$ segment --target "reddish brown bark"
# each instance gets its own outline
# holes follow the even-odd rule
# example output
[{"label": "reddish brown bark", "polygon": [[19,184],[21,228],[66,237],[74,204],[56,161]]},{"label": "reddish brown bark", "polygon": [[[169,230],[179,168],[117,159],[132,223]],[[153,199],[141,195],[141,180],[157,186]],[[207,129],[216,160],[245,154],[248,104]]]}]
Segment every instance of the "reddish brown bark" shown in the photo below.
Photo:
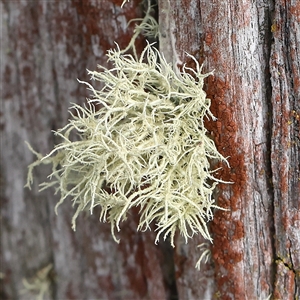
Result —
[{"label": "reddish brown bark", "polygon": [[[264,299],[273,294],[274,299],[287,299],[299,296],[299,255],[300,230],[299,217],[300,213],[299,186],[299,69],[299,49],[300,39],[299,20],[300,16],[299,5],[296,1],[275,1],[275,7],[273,1],[216,1],[189,1],[174,1],[170,4],[160,1],[160,23],[164,34],[161,39],[161,49],[172,63],[186,62],[184,50],[196,56],[203,62],[207,71],[215,70],[214,76],[207,79],[207,92],[212,101],[212,110],[218,121],[208,123],[208,127],[212,132],[219,150],[225,157],[229,157],[230,169],[224,168],[219,173],[222,179],[234,182],[233,185],[220,185],[217,194],[218,204],[229,209],[227,212],[217,211],[211,228],[214,238],[212,249],[214,279],[210,297],[214,295],[222,299]],[[179,266],[181,278],[190,278],[185,268]],[[182,288],[178,280],[178,291]],[[204,289],[200,282],[199,288]]]}]

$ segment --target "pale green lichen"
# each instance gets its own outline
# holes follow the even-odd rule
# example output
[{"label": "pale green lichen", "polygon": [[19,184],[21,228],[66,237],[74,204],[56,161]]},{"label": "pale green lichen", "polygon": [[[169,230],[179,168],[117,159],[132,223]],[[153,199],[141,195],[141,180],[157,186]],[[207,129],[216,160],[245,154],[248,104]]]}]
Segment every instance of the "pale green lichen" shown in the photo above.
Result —
[{"label": "pale green lichen", "polygon": [[202,252],[200,257],[197,262],[195,266],[195,268],[199,270],[200,271],[202,261],[205,265],[211,258],[211,251],[208,243],[203,243],[199,245],[198,244],[198,249],[199,247],[201,252]]},{"label": "pale green lichen", "polygon": [[[214,171],[210,170],[210,159],[227,160],[218,152],[213,141],[206,135],[207,131],[204,125],[204,118],[213,116],[210,111],[210,101],[203,90],[203,79],[210,74],[201,74],[201,68],[195,58],[191,56],[196,65],[196,70],[184,67],[178,75],[158,51],[148,44],[138,60],[128,54],[124,54],[118,49],[108,51],[108,60],[114,64],[112,69],[101,68],[100,72],[88,71],[93,80],[100,81],[105,87],[97,91],[89,83],[85,83],[92,92],[92,97],[84,108],[75,104],[71,110],[71,118],[66,126],[55,133],[62,139],[61,143],[55,146],[54,150],[43,158],[37,154],[38,161],[29,166],[27,187],[32,184],[32,169],[40,163],[51,164],[53,171],[49,182],[42,184],[42,189],[54,186],[61,196],[56,208],[69,197],[76,209],[72,222],[75,230],[75,222],[79,213],[87,208],[92,212],[95,207],[101,206],[100,220],[111,222],[112,234],[115,239],[114,229],[120,230],[120,222],[126,219],[129,210],[133,207],[140,207],[140,220],[137,230],[148,230],[151,224],[155,223],[157,233],[156,242],[163,233],[164,240],[169,234],[171,243],[174,247],[174,236],[176,229],[187,239],[198,233],[211,241],[206,223],[213,218],[213,210],[217,207],[213,198],[213,192],[219,180],[214,177]],[[75,142],[69,135],[74,131],[79,137]]]},{"label": "pale green lichen", "polygon": [[125,4],[125,3],[131,1],[129,0],[123,0],[122,4],[121,5],[122,8]]},{"label": "pale green lichen", "polygon": [[50,293],[51,280],[50,275],[53,268],[53,264],[50,264],[45,267],[39,270],[34,277],[28,280],[28,279],[23,278],[22,282],[23,282],[24,289],[21,290],[21,294],[24,294],[28,296],[32,296],[32,294],[37,294],[36,299],[37,300],[43,300],[46,295]]},{"label": "pale green lichen", "polygon": [[[152,17],[153,11],[153,9],[155,5],[151,5],[151,0],[147,0],[147,9],[143,18],[138,18],[130,20],[129,24],[132,22],[141,22],[138,24],[136,24],[134,30],[133,35],[127,47],[123,50],[122,49],[122,53],[125,53],[132,49],[135,59],[138,59],[138,57],[135,46],[136,39],[142,34],[145,38],[149,38],[151,39],[158,40],[157,39],[159,35],[159,26],[157,22],[153,16]],[[125,3],[124,1],[123,4]]]}]

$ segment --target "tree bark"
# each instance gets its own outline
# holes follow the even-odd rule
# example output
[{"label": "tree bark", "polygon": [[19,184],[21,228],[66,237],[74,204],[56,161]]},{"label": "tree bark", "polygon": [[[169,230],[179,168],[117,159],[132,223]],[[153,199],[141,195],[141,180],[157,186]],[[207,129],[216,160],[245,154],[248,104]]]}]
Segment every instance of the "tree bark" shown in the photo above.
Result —
[{"label": "tree bark", "polygon": [[[300,296],[300,138],[300,5],[297,0],[213,1],[158,0],[158,18],[160,29],[159,46],[168,61],[177,69],[184,63],[194,67],[184,52],[192,53],[203,65],[206,72],[214,70],[214,76],[208,77],[205,88],[211,101],[211,109],[218,121],[207,120],[207,126],[220,152],[229,159],[230,169],[222,164],[217,176],[233,184],[219,184],[215,194],[217,204],[229,210],[217,210],[210,228],[214,241],[211,247],[211,260],[198,271],[194,267],[201,254],[196,245],[206,242],[198,235],[186,245],[178,234],[174,251],[167,242],[154,245],[154,232],[136,232],[139,211],[133,211],[118,236],[122,241],[117,245],[111,237],[109,224],[99,224],[97,211],[79,217],[76,233],[71,230],[71,219],[75,209],[66,202],[59,209],[58,216],[53,211],[58,198],[52,189],[38,193],[38,184],[45,180],[50,171],[47,167],[39,167],[35,172],[36,180],[32,190],[24,189],[28,165],[35,159],[23,142],[28,140],[36,150],[44,154],[49,153],[56,141],[51,131],[63,127],[67,121],[70,102],[82,104],[89,93],[75,79],[88,81],[86,69],[95,70],[97,64],[106,65],[105,51],[115,47],[114,40],[123,48],[128,44],[135,24],[126,27],[129,20],[142,16],[142,8],[137,0],[132,0],[121,9],[122,0],[100,1],[1,1],[1,78],[3,83],[1,110],[1,182],[1,299],[33,299],[40,290],[24,290],[24,284],[38,282],[45,288],[45,299],[268,299],[295,299]],[[143,42],[140,38],[137,49],[142,50]]]},{"label": "tree bark", "polygon": [[72,101],[83,105],[88,94],[85,86],[78,84],[77,79],[88,81],[86,69],[95,70],[98,64],[106,66],[106,50],[115,47],[114,41],[118,43],[121,49],[126,47],[131,37],[134,25],[127,29],[128,20],[142,16],[142,9],[138,1],[131,1],[121,10],[121,1],[22,1],[2,1],[1,5],[2,19],[2,54],[1,73],[3,77],[2,129],[3,133],[1,157],[2,182],[2,229],[1,233],[2,251],[2,271],[3,276],[2,299],[33,299],[38,290],[24,291],[22,279],[27,279],[32,285],[39,271],[52,264],[53,267],[43,282],[50,285],[46,291],[44,299],[165,299],[168,292],[163,279],[160,247],[155,247],[153,233],[136,233],[136,211],[125,225],[119,236],[122,242],[118,245],[112,239],[109,225],[99,223],[97,210],[92,216],[81,216],[77,224],[77,231],[73,232],[70,227],[74,208],[67,204],[60,207],[58,215],[54,214],[54,207],[59,199],[52,189],[38,193],[38,184],[45,180],[50,171],[47,167],[38,168],[35,172],[36,181],[31,191],[24,189],[28,164],[35,159],[24,143],[27,139],[36,150],[44,154],[48,153],[57,141],[50,130],[57,130],[66,124],[68,117],[68,109]]},{"label": "tree bark", "polygon": [[[219,175],[223,180],[232,181],[232,185],[219,185],[217,193],[218,204],[230,210],[217,212],[211,228],[214,238],[212,249],[214,280],[214,287],[209,293],[222,299],[266,299],[270,294],[275,299],[292,299],[299,297],[300,217],[299,144],[299,87],[300,71],[299,65],[300,23],[300,7],[297,1],[216,1],[192,1],[188,3],[183,1],[175,1],[170,4],[160,1],[160,26],[169,30],[162,34],[161,49],[174,64],[184,61],[184,51],[197,55],[207,71],[215,69],[214,76],[207,80],[207,92],[212,101],[212,110],[218,121],[208,123],[220,151],[225,157],[229,157],[230,169],[223,168]],[[192,284],[187,287],[177,287],[185,293],[184,299],[194,292]],[[191,278],[184,268],[180,278]],[[184,255],[195,260],[195,257],[188,255],[188,249]]]}]

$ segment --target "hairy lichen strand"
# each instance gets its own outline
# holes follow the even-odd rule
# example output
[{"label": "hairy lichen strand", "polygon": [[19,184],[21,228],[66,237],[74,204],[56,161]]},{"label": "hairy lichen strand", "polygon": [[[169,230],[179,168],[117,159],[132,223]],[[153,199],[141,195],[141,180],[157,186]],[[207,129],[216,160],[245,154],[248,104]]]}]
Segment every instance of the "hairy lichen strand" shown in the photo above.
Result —
[{"label": "hairy lichen strand", "polygon": [[[95,90],[90,83],[85,83],[92,92],[92,97],[84,108],[74,104],[71,110],[71,118],[68,124],[56,133],[63,140],[49,154],[43,157],[36,153],[38,160],[29,166],[27,187],[32,183],[32,169],[40,163],[52,163],[51,181],[42,184],[42,189],[55,186],[61,197],[57,207],[69,196],[77,208],[72,221],[74,230],[77,215],[88,207],[92,211],[95,206],[101,206],[100,221],[110,221],[113,235],[116,241],[115,229],[120,230],[120,223],[125,219],[130,208],[138,206],[141,212],[138,230],[150,229],[150,224],[155,222],[157,233],[156,243],[162,233],[164,238],[170,235],[173,247],[176,228],[187,239],[198,233],[202,234],[206,239],[211,240],[206,223],[213,218],[213,209],[217,207],[212,196],[215,185],[222,180],[214,178],[214,171],[210,170],[210,159],[226,160],[217,150],[212,140],[207,136],[203,121],[205,117],[213,117],[209,110],[210,102],[203,90],[203,79],[209,75],[201,73],[201,68],[195,58],[196,70],[183,67],[182,72],[176,74],[159,51],[148,44],[138,59],[117,49],[108,51],[108,60],[114,64],[112,69],[102,68],[101,72],[89,71],[92,80],[100,81],[105,86],[100,90]],[[70,137],[70,132],[76,132],[79,139],[73,142]],[[97,111],[94,106],[102,107]]]}]

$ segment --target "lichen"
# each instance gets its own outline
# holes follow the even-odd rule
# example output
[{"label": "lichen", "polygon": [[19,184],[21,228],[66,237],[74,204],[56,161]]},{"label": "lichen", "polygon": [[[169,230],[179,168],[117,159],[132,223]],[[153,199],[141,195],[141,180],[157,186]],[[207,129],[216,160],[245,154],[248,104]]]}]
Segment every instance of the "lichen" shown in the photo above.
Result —
[{"label": "lichen", "polygon": [[[214,118],[210,111],[210,101],[203,90],[203,79],[211,74],[201,74],[201,68],[196,59],[189,55],[195,61],[196,70],[184,66],[180,73],[174,71],[157,49],[148,44],[138,60],[118,49],[108,51],[108,60],[113,63],[113,68],[107,69],[100,67],[101,71],[89,71],[92,80],[99,81],[105,86],[100,90],[95,90],[91,84],[84,82],[92,92],[92,97],[84,107],[74,104],[70,111],[72,117],[67,125],[55,133],[62,141],[47,155],[43,157],[36,153],[38,160],[29,166],[27,187],[32,184],[32,169],[39,164],[53,164],[49,182],[42,183],[42,189],[55,186],[60,195],[60,200],[55,209],[70,197],[76,209],[72,222],[74,230],[78,214],[87,208],[92,212],[95,207],[101,206],[100,220],[110,222],[113,236],[116,240],[114,229],[120,230],[120,222],[126,219],[129,210],[133,207],[140,207],[140,220],[137,230],[148,230],[151,224],[155,223],[157,233],[156,242],[163,233],[164,240],[169,234],[171,243],[174,247],[174,236],[176,229],[187,239],[198,233],[211,241],[206,223],[213,218],[213,209],[218,208],[213,198],[213,191],[220,180],[214,177],[215,170],[210,170],[210,159],[227,160],[218,152],[212,139],[208,138],[204,123],[205,117]],[[77,133],[78,139],[72,141],[71,132]]]},{"label": "lichen", "polygon": [[125,3],[131,1],[129,0],[123,0],[122,4],[121,5],[122,8],[125,4]]},{"label": "lichen", "polygon": [[[128,25],[132,22],[137,22],[134,29],[133,35],[127,47],[123,50],[122,49],[122,53],[126,53],[130,50],[133,52],[135,59],[138,59],[138,56],[135,45],[136,39],[141,35],[143,35],[145,39],[149,40],[147,39],[157,40],[159,35],[159,26],[157,22],[153,16],[151,15],[154,13],[154,9],[155,5],[151,5],[151,0],[147,0],[146,3],[147,10],[145,12],[145,16],[142,18],[131,19]],[[125,0],[122,5],[125,4],[126,0]]]},{"label": "lichen", "polygon": [[53,264],[48,264],[47,266],[39,270],[33,278],[29,279],[23,278],[22,283],[23,281],[24,289],[21,290],[21,294],[24,294],[28,296],[31,294],[37,294],[36,299],[37,300],[43,300],[46,295],[49,294],[50,290],[51,280],[51,272],[53,268]]},{"label": "lichen", "polygon": [[195,268],[199,270],[200,271],[202,261],[205,265],[211,258],[211,251],[208,243],[203,243],[199,245],[198,246],[198,247],[202,253],[195,266]]}]

